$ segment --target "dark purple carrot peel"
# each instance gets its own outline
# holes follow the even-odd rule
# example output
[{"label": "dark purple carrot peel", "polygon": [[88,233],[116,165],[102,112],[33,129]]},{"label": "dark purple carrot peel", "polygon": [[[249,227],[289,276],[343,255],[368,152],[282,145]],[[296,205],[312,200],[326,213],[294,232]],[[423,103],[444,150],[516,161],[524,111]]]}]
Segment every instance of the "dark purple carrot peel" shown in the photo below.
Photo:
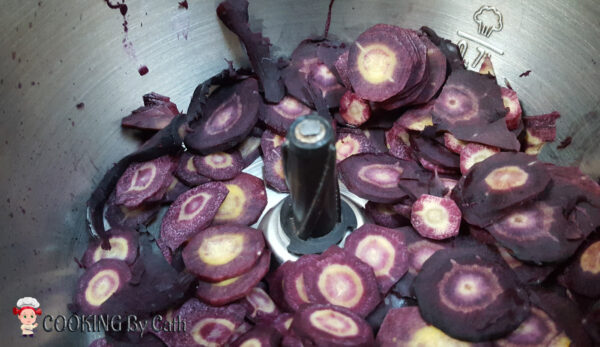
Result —
[{"label": "dark purple carrot peel", "polygon": [[121,123],[123,127],[135,128],[145,130],[160,130],[167,126],[175,116],[179,113],[176,105],[170,101],[170,97],[163,96],[156,93],[150,93],[143,96],[144,106],[135,110],[128,116],[123,118]]}]

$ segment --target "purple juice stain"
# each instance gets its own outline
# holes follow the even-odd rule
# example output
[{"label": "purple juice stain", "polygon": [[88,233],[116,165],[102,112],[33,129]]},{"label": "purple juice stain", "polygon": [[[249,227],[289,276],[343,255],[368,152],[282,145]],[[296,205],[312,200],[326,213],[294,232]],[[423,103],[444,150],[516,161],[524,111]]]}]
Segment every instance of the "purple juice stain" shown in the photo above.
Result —
[{"label": "purple juice stain", "polygon": [[519,77],[525,77],[529,76],[529,75],[532,71],[533,70],[528,70],[519,75]]},{"label": "purple juice stain", "polygon": [[[108,7],[112,9],[118,9],[123,18],[123,23],[122,23],[124,34],[125,34],[123,40],[122,39],[123,48],[125,51],[134,61],[137,60],[134,48],[132,42],[128,38],[128,29],[129,31],[127,16],[128,11],[128,7],[125,3],[125,0],[122,0],[122,2],[113,3],[109,0],[104,0]],[[141,76],[148,72],[147,68],[143,70],[142,71],[141,67],[139,71]],[[144,70],[145,72],[142,74]]]},{"label": "purple juice stain", "polygon": [[188,4],[187,0],[185,0],[178,3],[179,4],[179,8],[183,8],[187,10],[189,8],[189,4]]},{"label": "purple juice stain", "polygon": [[569,136],[563,140],[557,147],[557,149],[561,150],[567,147],[571,144],[572,140],[572,138],[573,137]]},{"label": "purple juice stain", "polygon": [[141,76],[142,76],[146,75],[149,71],[148,67],[144,65],[142,66],[138,69],[138,71],[140,75]]},{"label": "purple juice stain", "polygon": [[83,110],[85,106],[86,105],[82,102],[81,102],[77,104],[76,107],[79,110]]}]

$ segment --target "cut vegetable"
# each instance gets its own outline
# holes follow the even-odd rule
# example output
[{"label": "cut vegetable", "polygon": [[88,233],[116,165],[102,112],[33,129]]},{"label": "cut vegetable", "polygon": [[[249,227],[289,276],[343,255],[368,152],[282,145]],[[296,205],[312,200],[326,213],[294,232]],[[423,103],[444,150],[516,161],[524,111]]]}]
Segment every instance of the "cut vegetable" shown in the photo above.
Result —
[{"label": "cut vegetable", "polygon": [[545,265],[528,264],[522,262],[510,254],[509,250],[501,246],[496,245],[501,256],[513,271],[522,283],[527,284],[540,285],[557,267],[551,264]]},{"label": "cut vegetable", "polygon": [[556,137],[556,122],[560,115],[557,111],[551,112],[553,113],[536,116],[523,117],[523,121],[526,129],[526,144],[527,146],[525,151],[527,154],[536,155],[540,152],[545,143],[554,141]]},{"label": "cut vegetable", "polygon": [[[200,232],[190,239],[189,243],[184,247],[182,255],[186,268],[204,281],[215,283],[234,278],[248,272],[255,264],[264,251],[265,244],[263,235],[261,231],[240,225],[221,225],[211,227]],[[248,288],[250,289],[258,283],[259,279]]]},{"label": "cut vegetable", "polygon": [[168,97],[152,92],[143,96],[144,106],[135,110],[128,116],[123,118],[121,123],[123,127],[135,128],[145,130],[160,130],[167,126],[175,116],[179,113],[176,105]]},{"label": "cut vegetable", "polygon": [[508,108],[508,112],[505,117],[506,121],[507,128],[510,130],[514,130],[518,129],[521,122],[522,109],[519,100],[515,91],[509,88],[501,87],[501,94],[504,106]]},{"label": "cut vegetable", "polygon": [[230,87],[222,87],[211,95],[206,105],[205,115],[197,125],[193,127],[191,132],[186,135],[184,140],[187,147],[194,152],[202,154],[208,154],[215,151],[221,151],[229,149],[241,142],[252,130],[258,118],[257,114],[260,98],[257,81],[251,77]]},{"label": "cut vegetable", "polygon": [[204,156],[196,156],[194,159],[194,165],[199,174],[214,180],[230,180],[237,176],[242,170],[244,166],[243,159],[238,151],[232,151],[228,152],[217,152]]},{"label": "cut vegetable", "polygon": [[193,187],[202,184],[210,182],[209,178],[199,174],[194,164],[194,160],[195,156],[185,151],[181,156],[174,174],[178,178],[187,185]]},{"label": "cut vegetable", "polygon": [[408,270],[408,255],[402,234],[394,230],[372,224],[365,224],[354,231],[346,238],[344,248],[348,252],[354,255],[372,268],[377,280],[378,287],[380,292],[385,294]]},{"label": "cut vegetable", "polygon": [[376,151],[374,146],[361,130],[357,129],[352,129],[353,131],[338,129],[337,140],[335,145],[336,149],[336,162],[338,163],[353,155],[363,153],[375,153]]},{"label": "cut vegetable", "polygon": [[288,128],[294,121],[296,119],[302,116],[310,114],[312,112],[310,108],[306,106],[296,99],[290,96],[285,96],[279,103],[274,105],[266,104],[261,105],[259,112],[259,118],[270,127],[279,133],[286,133]]},{"label": "cut vegetable", "polygon": [[462,215],[460,210],[456,204],[452,199],[429,195],[424,194],[413,204],[411,214],[411,224],[420,235],[424,237],[436,240],[446,239],[458,235]]},{"label": "cut vegetable", "polygon": [[397,202],[406,195],[403,190],[398,187],[399,178],[404,170],[402,166],[401,160],[386,154],[358,154],[350,157],[341,162],[338,167],[343,181],[349,190],[360,197],[376,202],[383,203],[392,203]]},{"label": "cut vegetable", "polygon": [[179,196],[169,208],[163,218],[161,225],[160,239],[173,251],[199,231],[210,225],[218,210],[228,194],[226,186],[219,182],[210,182],[192,189]]},{"label": "cut vegetable", "polygon": [[114,200],[115,196],[113,192],[109,198],[106,206],[105,217],[111,227],[116,228],[136,228],[140,225],[148,225],[157,215],[161,207],[158,202],[146,202],[134,208],[129,208],[125,206],[115,204]]},{"label": "cut vegetable", "polygon": [[334,65],[337,72],[340,78],[340,82],[348,89],[349,89],[351,88],[351,84],[350,80],[348,76],[348,67],[349,49],[339,56]]},{"label": "cut vegetable", "polygon": [[123,205],[130,208],[139,206],[143,201],[155,201],[160,200],[166,189],[171,182],[171,173],[174,168],[173,159],[168,156],[163,156],[147,162],[132,164],[128,168],[118,181],[116,188],[115,203],[119,205]]},{"label": "cut vegetable", "polygon": [[364,317],[375,308],[381,299],[377,285],[376,278],[371,267],[356,257],[345,251],[330,248],[310,269],[304,269],[304,282],[306,286],[308,298],[311,302],[335,305],[345,307],[359,315]]},{"label": "cut vegetable", "polygon": [[89,267],[81,277],[78,282],[78,289],[75,297],[75,301],[83,313],[88,314],[97,314],[102,313],[102,306],[113,294],[121,289],[131,278],[132,274],[126,262],[114,259],[101,259]]},{"label": "cut vegetable", "polygon": [[592,298],[600,298],[600,237],[597,236],[589,238],[564,271],[562,280],[569,289],[579,294]]},{"label": "cut vegetable", "polygon": [[459,140],[450,133],[446,132],[445,134],[444,132],[444,143],[446,147],[447,148],[451,151],[455,153],[460,154],[462,150],[466,145],[467,143],[463,141]]},{"label": "cut vegetable", "polygon": [[436,251],[425,263],[414,282],[414,286],[422,318],[454,338],[474,342],[490,340],[504,336],[517,328],[530,315],[528,294],[519,285],[518,280],[509,268],[497,256],[483,248],[466,247]]},{"label": "cut vegetable", "polygon": [[281,150],[281,146],[285,140],[285,138],[267,129],[263,134],[261,138],[261,149],[264,157],[267,158],[275,154],[279,154],[280,156]]},{"label": "cut vegetable", "polygon": [[260,137],[250,136],[243,140],[237,148],[242,158],[243,163],[243,167],[245,168],[252,164],[260,155],[260,144],[261,140]]},{"label": "cut vegetable", "polygon": [[366,102],[350,91],[347,91],[342,97],[340,101],[340,117],[344,120],[346,124],[357,127],[361,125],[367,121],[371,116],[370,108],[367,102]]},{"label": "cut vegetable", "polygon": [[456,174],[456,170],[437,165],[427,160],[420,156],[419,161],[419,162],[423,168],[433,173],[444,174],[449,174],[451,175]]},{"label": "cut vegetable", "polygon": [[500,152],[500,150],[496,148],[488,146],[478,144],[474,143],[469,143],[461,150],[460,155],[460,170],[463,175],[466,175],[472,166],[490,157],[495,154]]},{"label": "cut vegetable", "polygon": [[290,261],[286,261],[280,265],[273,271],[268,274],[266,278],[269,288],[269,293],[274,302],[285,311],[290,311],[285,301],[283,287],[283,279],[289,271],[295,267],[295,262]]},{"label": "cut vegetable", "polygon": [[138,256],[138,238],[137,231],[128,229],[116,229],[107,230],[109,236],[108,240],[110,245],[110,249],[106,250],[102,248],[102,242],[98,239],[91,241],[83,257],[83,264],[86,268],[99,261],[102,259],[115,259],[124,261],[128,264],[132,264]]},{"label": "cut vegetable", "polygon": [[283,294],[287,307],[293,312],[297,311],[300,306],[304,304],[311,303],[307,293],[307,286],[304,273],[306,269],[312,269],[319,259],[318,255],[310,254],[301,256],[297,261],[293,263],[293,266],[283,274],[282,281]]},{"label": "cut vegetable", "polygon": [[186,185],[179,180],[174,176],[172,176],[170,184],[166,190],[162,199],[160,202],[169,204],[175,201],[177,197],[184,193],[190,189],[190,187]]},{"label": "cut vegetable", "polygon": [[[251,292],[253,288],[257,285],[267,272],[269,268],[271,252],[267,250],[262,252],[259,258],[250,270],[237,276],[213,283],[203,281],[199,281],[195,293],[198,298],[207,303],[214,306],[221,306],[243,298]],[[223,263],[229,255],[223,254],[217,255],[210,253],[212,249],[205,253],[206,258],[206,262],[214,267]],[[222,247],[229,247],[226,243],[230,240],[225,241],[221,240],[214,240],[209,242],[226,244]],[[201,259],[202,246],[197,250]],[[204,248],[213,247],[213,244]],[[221,247],[217,243],[216,247]],[[247,259],[251,261],[252,257]],[[184,260],[186,260],[184,252]],[[232,253],[236,252],[234,249]]]},{"label": "cut vegetable", "polygon": [[491,61],[490,55],[486,55],[484,58],[482,63],[480,67],[479,73],[484,75],[488,74],[494,76],[496,76],[493,65]]},{"label": "cut vegetable", "polygon": [[275,330],[271,327],[261,325],[253,328],[249,331],[237,339],[230,345],[233,347],[278,347],[282,336]]},{"label": "cut vegetable", "polygon": [[334,305],[308,305],[299,310],[294,317],[292,325],[292,329],[300,336],[308,339],[317,346],[355,346],[368,347],[374,345],[374,341],[372,331],[366,321],[351,311]]},{"label": "cut vegetable", "polygon": [[263,181],[252,175],[245,173],[241,173],[233,179],[223,182],[228,190],[227,196],[219,208],[214,218],[213,225],[231,223],[249,225],[254,224],[259,218],[267,203],[266,190]]},{"label": "cut vegetable", "polygon": [[405,160],[412,160],[412,150],[410,146],[410,139],[409,134],[406,129],[397,122],[395,122],[392,128],[385,132],[385,141],[390,154],[400,159]]},{"label": "cut vegetable", "polygon": [[424,321],[419,312],[419,308],[415,306],[409,307],[393,308],[388,311],[377,335],[377,344],[382,347],[403,346],[438,346],[467,347],[473,344],[458,340],[447,335],[442,331]]},{"label": "cut vegetable", "polygon": [[501,347],[508,346],[512,347],[523,346],[557,346],[553,343],[559,334],[558,328],[551,318],[543,311],[536,307],[532,307],[530,316],[513,332],[506,337],[499,340],[495,341],[495,345]]},{"label": "cut vegetable", "polygon": [[447,171],[458,170],[460,167],[460,157],[450,151],[445,147],[437,142],[433,139],[411,133],[410,138],[410,143],[419,157],[436,166],[443,168],[442,170]]},{"label": "cut vegetable", "polygon": [[402,115],[395,123],[404,128],[409,130],[418,131],[422,131],[428,126],[433,126],[431,111],[433,107],[433,103],[429,103],[422,106],[405,111]]},{"label": "cut vegetable", "polygon": [[375,153],[383,153],[388,152],[388,147],[387,149],[385,134],[385,130],[372,128],[370,129],[364,129],[363,132],[375,148]]},{"label": "cut vegetable", "polygon": [[394,209],[392,205],[386,204],[375,203],[371,201],[368,201],[365,206],[365,212],[367,216],[373,220],[375,224],[385,227],[394,228],[409,225],[410,223],[409,219],[398,213]]},{"label": "cut vegetable", "polygon": [[273,326],[279,333],[283,335],[287,334],[290,330],[294,315],[290,313],[280,313],[273,322]]},{"label": "cut vegetable", "polygon": [[258,323],[271,324],[281,313],[276,304],[265,290],[259,286],[256,286],[250,291],[244,299],[243,302],[248,308],[248,318],[254,322]]}]

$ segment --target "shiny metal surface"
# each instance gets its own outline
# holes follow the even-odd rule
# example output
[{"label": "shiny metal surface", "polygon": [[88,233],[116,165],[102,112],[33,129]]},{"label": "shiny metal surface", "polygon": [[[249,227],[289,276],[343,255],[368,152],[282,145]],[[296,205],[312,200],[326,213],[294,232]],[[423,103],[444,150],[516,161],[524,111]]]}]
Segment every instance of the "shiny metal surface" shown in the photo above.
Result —
[{"label": "shiny metal surface", "polygon": [[[238,64],[246,61],[236,38],[219,23],[214,13],[217,1],[189,0],[189,10],[178,9],[177,0],[148,1],[128,0],[129,46],[124,48],[121,15],[100,0],[91,1],[3,0],[0,12],[0,190],[1,255],[0,300],[2,345],[12,346],[20,344],[19,321],[9,312],[20,296],[37,297],[45,314],[66,314],[76,280],[80,272],[72,258],[81,255],[87,242],[84,204],[94,186],[109,166],[138,145],[129,133],[120,129],[120,119],[141,104],[141,95],[152,90],[169,96],[184,110],[196,84],[225,67],[224,57]],[[600,147],[596,144],[599,131],[600,77],[597,64],[600,56],[600,5],[597,0],[564,1],[560,0],[465,0],[458,2],[435,0],[389,0],[373,1],[343,0],[335,3],[330,32],[350,41],[370,25],[381,22],[416,28],[427,25],[462,45],[469,63],[473,64],[483,52],[490,52],[498,75],[507,79],[518,93],[527,112],[533,114],[558,110],[563,116],[558,124],[558,142],[545,148],[542,158],[566,164],[575,163],[594,177],[600,176]],[[254,0],[250,7],[253,27],[262,28],[282,54],[287,54],[306,35],[322,33],[328,1]],[[46,333],[38,329],[35,345],[87,345],[88,337],[81,333]],[[556,150],[557,144],[568,136],[573,136],[573,143],[565,150]],[[494,10],[484,10],[479,17],[473,15],[485,5],[501,13],[502,26]],[[151,71],[142,78],[136,70],[143,64]],[[528,77],[519,77],[525,70],[533,70]],[[86,107],[80,111],[75,105],[84,102]]]}]

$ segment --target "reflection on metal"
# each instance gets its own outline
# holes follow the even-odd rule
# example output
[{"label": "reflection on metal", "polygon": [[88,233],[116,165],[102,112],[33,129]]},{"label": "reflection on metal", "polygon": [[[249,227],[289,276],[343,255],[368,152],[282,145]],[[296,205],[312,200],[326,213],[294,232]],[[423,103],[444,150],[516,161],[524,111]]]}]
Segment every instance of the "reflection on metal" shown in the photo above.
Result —
[{"label": "reflection on metal", "polygon": [[486,6],[484,5],[475,12],[473,16],[474,21],[478,24],[478,33],[486,37],[490,37],[493,32],[500,32],[503,28],[503,17],[501,12],[497,8],[490,6]]},{"label": "reflection on metal", "polygon": [[459,30],[458,29],[457,34],[457,35],[461,37],[469,40],[482,46],[487,48],[496,53],[502,55],[504,54],[504,50],[484,41],[472,35]]}]

